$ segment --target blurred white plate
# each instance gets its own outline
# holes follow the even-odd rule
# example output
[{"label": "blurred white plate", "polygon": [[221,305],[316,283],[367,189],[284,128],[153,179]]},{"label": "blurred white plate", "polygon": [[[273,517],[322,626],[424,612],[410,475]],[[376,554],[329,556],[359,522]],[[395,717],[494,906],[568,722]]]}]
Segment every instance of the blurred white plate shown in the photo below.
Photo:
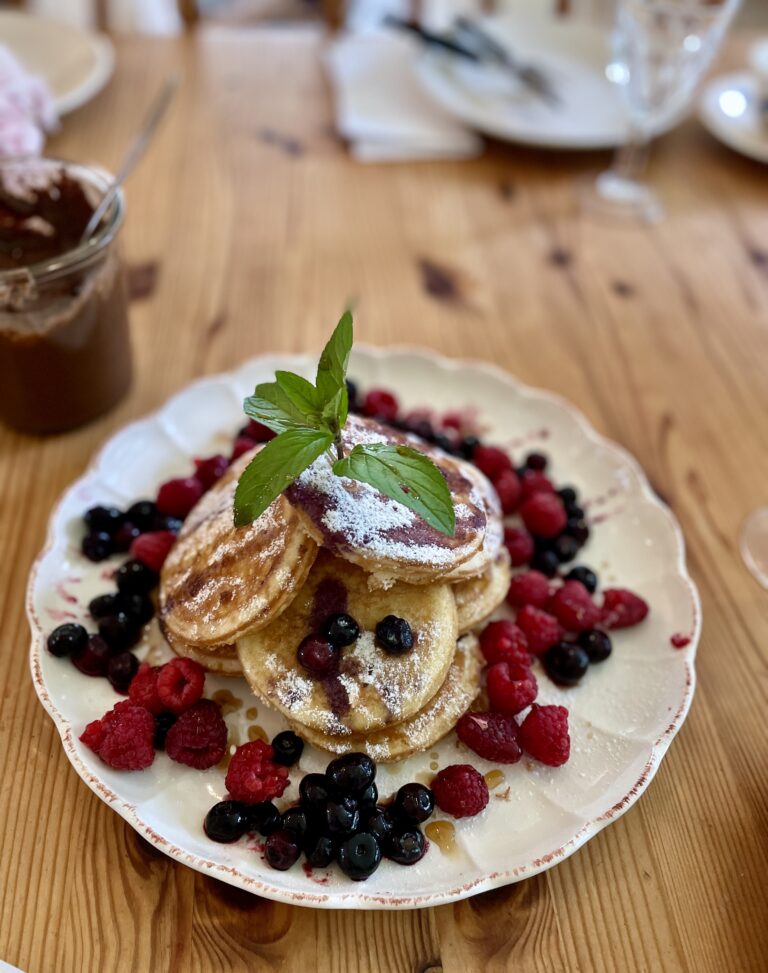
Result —
[{"label": "blurred white plate", "polygon": [[4,11],[0,13],[0,43],[8,46],[30,72],[42,76],[48,84],[58,113],[64,115],[87,103],[106,85],[114,70],[114,48],[106,36],[44,18],[18,12]]},{"label": "blurred white plate", "polygon": [[[529,63],[543,70],[551,80],[561,99],[561,105],[549,106],[503,69],[485,64],[476,64],[436,49],[425,49],[416,66],[417,76],[430,94],[440,105],[477,130],[500,139],[548,148],[579,150],[611,148],[624,142],[628,134],[627,109],[619,86],[608,80],[607,69],[612,60],[610,31],[588,23],[548,18],[500,16],[477,21],[523,63]],[[655,134],[668,130],[679,119],[670,116],[657,127]]]},{"label": "blurred white plate", "polygon": [[708,83],[702,93],[699,109],[700,120],[713,136],[734,150],[757,161],[768,163],[768,117],[761,118],[758,108],[758,83],[754,76],[747,72],[740,72],[717,77]]},{"label": "blurred white plate", "polygon": [[[31,666],[36,692],[57,726],[67,756],[87,785],[158,849],[187,865],[249,891],[278,900],[319,907],[393,909],[438,905],[528,877],[556,865],[632,806],[649,783],[688,710],[694,690],[694,656],[700,630],[699,599],[685,568],[683,537],[672,513],[655,497],[638,465],[626,452],[599,436],[572,406],[552,394],[524,386],[498,368],[405,349],[355,349],[349,373],[364,388],[390,386],[407,408],[427,404],[440,411],[473,405],[488,426],[487,438],[520,454],[538,446],[551,454],[555,479],[578,487],[595,527],[581,562],[594,566],[606,586],[622,584],[638,591],[652,606],[644,624],[615,634],[612,658],[590,670],[580,687],[559,689],[540,671],[540,701],[569,707],[572,754],[568,765],[553,769],[528,760],[499,768],[465,750],[452,732],[429,751],[378,769],[377,784],[384,799],[409,780],[430,779],[435,769],[468,760],[484,773],[500,769],[488,807],[479,817],[455,822],[455,852],[444,853],[433,843],[424,861],[408,869],[386,861],[367,882],[351,883],[336,867],[307,874],[298,864],[285,873],[269,869],[252,840],[222,846],[207,839],[201,826],[206,811],[225,794],[224,772],[219,766],[203,772],[174,763],[163,753],[142,773],[118,772],[107,767],[78,738],[86,724],[113,706],[117,697],[106,680],[82,676],[67,659],[53,658],[45,649],[45,635],[64,620],[87,620],[88,599],[111,588],[109,572],[117,564],[91,564],[79,553],[83,511],[97,502],[127,504],[152,495],[166,477],[189,474],[193,457],[226,450],[242,420],[242,398],[282,367],[313,377],[317,358],[285,355],[257,357],[234,372],[203,379],[183,389],[154,414],[114,435],[53,511],[46,545],[29,578],[27,609],[32,629]],[[255,701],[243,679],[206,677],[206,696],[224,689],[242,702],[226,715],[231,745],[262,731],[270,739],[287,725],[280,714]],[[296,799],[301,774],[324,770],[330,756],[307,745],[280,806]],[[683,649],[673,649],[669,638],[679,632],[691,640]]]}]

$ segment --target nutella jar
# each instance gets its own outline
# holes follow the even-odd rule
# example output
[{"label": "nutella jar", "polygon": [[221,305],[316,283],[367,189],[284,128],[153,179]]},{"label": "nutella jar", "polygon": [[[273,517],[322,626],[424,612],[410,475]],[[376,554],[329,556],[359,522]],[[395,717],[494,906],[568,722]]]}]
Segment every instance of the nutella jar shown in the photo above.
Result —
[{"label": "nutella jar", "polygon": [[122,193],[118,194],[92,237],[85,243],[79,242],[87,222],[110,184],[109,176],[95,169],[56,160],[26,159],[0,162],[0,420],[21,432],[39,434],[63,432],[96,418],[117,403],[130,387],[132,367],[128,328],[126,291],[117,240],[124,213]]}]

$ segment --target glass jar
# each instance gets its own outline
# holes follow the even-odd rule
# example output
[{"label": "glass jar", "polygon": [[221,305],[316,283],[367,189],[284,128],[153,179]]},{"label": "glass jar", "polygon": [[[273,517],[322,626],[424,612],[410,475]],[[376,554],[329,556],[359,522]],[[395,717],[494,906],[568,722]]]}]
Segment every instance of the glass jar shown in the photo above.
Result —
[{"label": "glass jar", "polygon": [[[124,215],[123,195],[119,192],[92,238],[49,259],[18,268],[0,271],[0,419],[20,432],[46,435],[71,429],[98,417],[121,400],[130,386],[132,371],[125,282],[118,247],[118,237]],[[111,177],[103,171],[50,158],[0,162],[0,186],[19,199],[10,187],[28,180],[31,171],[36,179],[53,181],[62,173],[80,184],[91,207],[95,207],[111,185]]]}]

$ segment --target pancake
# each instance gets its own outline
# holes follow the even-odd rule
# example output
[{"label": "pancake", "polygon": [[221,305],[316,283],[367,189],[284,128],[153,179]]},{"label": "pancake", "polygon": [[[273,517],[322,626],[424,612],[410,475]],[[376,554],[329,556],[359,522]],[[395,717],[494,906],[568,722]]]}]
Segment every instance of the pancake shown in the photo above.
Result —
[{"label": "pancake", "polygon": [[[245,676],[255,693],[293,721],[320,732],[341,735],[370,732],[412,717],[435,694],[444,680],[454,654],[458,631],[455,601],[450,585],[413,586],[398,582],[386,591],[369,591],[367,574],[352,564],[321,551],[303,588],[283,613],[265,628],[244,635],[236,643]],[[326,616],[338,612],[347,612],[357,621],[361,633],[356,642],[342,650],[338,674],[319,679],[310,675],[297,660],[297,650],[304,637],[319,630]],[[375,644],[376,623],[391,614],[408,620],[414,636],[414,647],[401,655],[389,655]]]},{"label": "pancake", "polygon": [[305,580],[317,554],[317,546],[301,525],[300,518],[282,495],[252,524],[235,528],[233,520],[233,502],[239,476],[254,456],[255,451],[243,456],[234,463],[221,480],[208,491],[190,513],[162,569],[159,596],[159,617],[172,636],[190,647],[205,650],[218,645],[233,643],[244,632],[265,626],[288,605]]},{"label": "pancake", "polygon": [[480,673],[483,662],[476,636],[468,635],[459,640],[454,658],[442,685],[434,697],[416,715],[401,723],[366,735],[336,736],[321,733],[294,723],[294,730],[308,742],[317,747],[338,754],[353,752],[365,752],[378,762],[389,762],[403,759],[416,752],[428,749],[453,729],[457,721],[469,708],[480,689]]},{"label": "pancake", "polygon": [[466,633],[486,620],[504,601],[508,592],[511,578],[511,570],[508,552],[502,547],[494,561],[482,575],[453,585],[458,615],[460,633]]},{"label": "pancake", "polygon": [[398,433],[371,420],[350,415],[342,434],[346,451],[361,443],[385,443],[410,445],[429,453],[446,477],[456,511],[456,529],[453,537],[445,536],[404,505],[385,496],[370,485],[332,474],[332,458],[325,454],[318,458],[287,489],[285,495],[303,515],[305,526],[322,546],[371,574],[371,587],[385,587],[398,579],[415,585],[432,583],[470,558],[481,546],[485,532],[485,504],[475,482],[463,475],[459,461],[436,450],[428,450],[419,439]]},{"label": "pancake", "polygon": [[480,576],[487,570],[496,558],[503,545],[504,537],[503,511],[496,491],[486,476],[471,463],[459,460],[461,472],[475,484],[483,500],[486,517],[486,528],[483,543],[478,551],[444,577],[445,581],[456,582]]},{"label": "pancake", "polygon": [[176,638],[168,631],[163,628],[163,636],[174,653],[179,656],[188,658],[197,662],[210,672],[225,676],[242,676],[243,672],[235,646],[231,643],[205,649],[195,648],[184,643]]}]

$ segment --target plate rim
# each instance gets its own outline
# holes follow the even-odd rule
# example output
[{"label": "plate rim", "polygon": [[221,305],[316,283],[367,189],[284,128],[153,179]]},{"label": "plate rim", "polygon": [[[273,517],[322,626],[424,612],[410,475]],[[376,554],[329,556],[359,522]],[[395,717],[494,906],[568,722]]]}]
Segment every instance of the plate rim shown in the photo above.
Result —
[{"label": "plate rim", "polygon": [[723,73],[711,78],[704,85],[699,96],[697,106],[697,117],[703,127],[716,141],[745,158],[764,165],[768,165],[768,138],[763,153],[750,151],[750,143],[746,144],[741,140],[733,136],[734,129],[723,123],[724,114],[719,114],[712,105],[726,85],[735,87],[747,80],[755,80],[748,69]]},{"label": "plate rim", "polygon": [[557,393],[525,384],[500,366],[476,359],[451,358],[422,347],[402,344],[379,347],[359,343],[352,355],[381,360],[398,354],[420,359],[449,372],[469,368],[486,374],[511,387],[518,395],[551,403],[571,415],[588,441],[614,456],[634,473],[645,501],[662,511],[675,539],[677,573],[689,591],[693,615],[691,642],[683,649],[686,679],[683,700],[664,731],[651,745],[651,753],[642,772],[622,798],[591,818],[562,846],[519,867],[490,872],[472,881],[438,892],[397,897],[368,894],[358,887],[355,891],[319,893],[281,888],[247,875],[235,867],[219,864],[179,848],[140,817],[135,806],[114,793],[101,778],[89,771],[74,748],[71,725],[53,703],[44,681],[40,662],[47,637],[34,608],[34,593],[40,566],[54,546],[56,514],[64,502],[95,471],[113,440],[129,429],[154,420],[178,396],[188,393],[190,388],[235,375],[258,362],[278,360],[283,364],[312,364],[316,358],[306,353],[269,353],[253,356],[231,370],[201,376],[182,386],[152,411],[117,428],[93,455],[81,475],[62,492],[49,515],[44,545],[31,566],[24,605],[32,634],[29,653],[30,672],[37,696],[59,733],[67,758],[86,785],[149,842],[178,862],[247,891],[288,904],[320,908],[388,910],[421,908],[442,905],[535,876],[569,857],[604,828],[627,812],[646,790],[688,714],[696,687],[695,657],[702,626],[702,610],[698,589],[687,569],[683,531],[671,509],[655,494],[639,462],[623,447],[601,435],[578,408]]}]

